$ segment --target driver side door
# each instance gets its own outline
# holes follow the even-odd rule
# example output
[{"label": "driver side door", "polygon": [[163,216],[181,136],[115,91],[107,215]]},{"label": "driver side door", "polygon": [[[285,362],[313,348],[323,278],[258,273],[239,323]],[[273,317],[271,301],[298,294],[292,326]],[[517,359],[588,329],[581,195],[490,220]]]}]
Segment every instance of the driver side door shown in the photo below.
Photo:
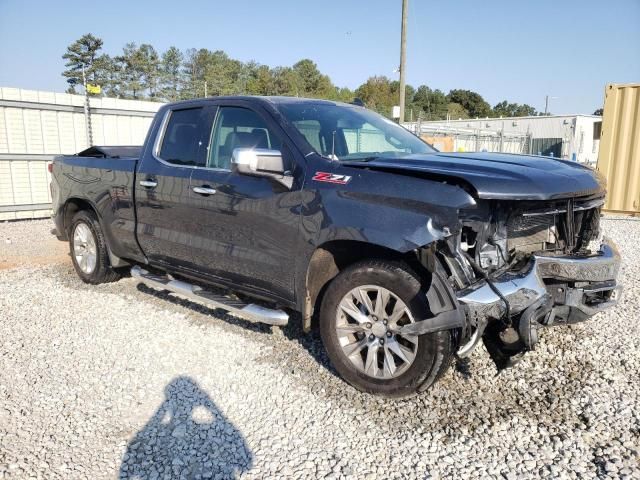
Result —
[{"label": "driver side door", "polygon": [[193,262],[205,276],[243,287],[255,293],[290,301],[294,299],[294,277],[296,252],[298,251],[300,214],[299,210],[301,182],[295,179],[290,189],[273,179],[237,173],[230,168],[234,148],[255,148],[281,151],[285,161],[295,170],[291,147],[266,112],[262,112],[241,104],[219,104],[212,134],[207,168],[194,170],[191,177],[192,206],[196,209],[199,220],[192,251]]}]

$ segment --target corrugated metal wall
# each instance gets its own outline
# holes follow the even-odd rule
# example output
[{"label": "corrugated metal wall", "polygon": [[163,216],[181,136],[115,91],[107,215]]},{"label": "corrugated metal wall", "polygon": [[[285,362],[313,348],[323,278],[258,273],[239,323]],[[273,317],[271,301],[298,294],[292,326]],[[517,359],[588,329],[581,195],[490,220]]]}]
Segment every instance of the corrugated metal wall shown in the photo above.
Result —
[{"label": "corrugated metal wall", "polygon": [[415,134],[417,134],[439,150],[445,152],[477,152],[482,151],[521,154],[530,154],[530,135],[518,133],[504,133],[500,131],[495,131],[479,129],[471,129],[454,126],[441,125],[433,126],[433,122],[414,123],[404,123],[403,126]]},{"label": "corrugated metal wall", "polygon": [[[534,139],[561,139],[562,145],[556,155],[566,159],[595,165],[598,155],[599,139],[594,135],[602,119],[598,116],[590,115],[555,115],[551,116],[521,117],[431,121],[421,121],[422,128],[435,129],[448,129],[460,131],[468,130],[472,132],[478,130],[492,132],[502,132],[506,135],[527,135]],[[530,153],[537,154],[539,150],[534,149]],[[516,149],[513,153],[520,153]]]},{"label": "corrugated metal wall", "polygon": [[640,213],[640,84],[610,84],[605,87],[605,102],[599,156],[597,168],[607,179],[608,193],[605,209],[613,211],[629,213]]},{"label": "corrugated metal wall", "polygon": [[[0,220],[49,216],[50,211],[49,174],[46,166],[57,154],[74,154],[88,147],[83,106],[84,96],[9,88],[0,88]],[[103,98],[90,98],[93,145],[139,145],[143,143],[149,124],[161,103]]]}]

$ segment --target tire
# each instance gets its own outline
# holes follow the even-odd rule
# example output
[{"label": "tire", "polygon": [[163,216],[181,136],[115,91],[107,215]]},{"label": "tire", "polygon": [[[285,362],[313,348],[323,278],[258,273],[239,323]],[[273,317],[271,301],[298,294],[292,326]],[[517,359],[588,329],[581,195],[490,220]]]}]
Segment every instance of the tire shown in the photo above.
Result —
[{"label": "tire", "polygon": [[[105,238],[95,213],[89,210],[85,210],[77,212],[73,218],[68,232],[71,258],[77,274],[85,283],[96,284],[113,282],[121,278],[120,274],[111,267]],[[91,255],[92,250],[96,252]]]},{"label": "tire", "polygon": [[[454,353],[453,336],[449,330],[413,337],[410,343],[397,332],[401,325],[392,325],[392,316],[387,312],[397,304],[399,310],[405,307],[404,322],[421,320],[433,316],[429,307],[425,290],[416,274],[403,262],[379,260],[357,262],[343,271],[330,283],[322,300],[320,315],[320,330],[322,341],[333,366],[346,381],[360,391],[390,398],[407,397],[426,390],[438,380],[450,365]],[[367,305],[376,311],[377,297],[386,289],[395,298],[384,315],[386,332],[376,328],[376,323],[381,323],[377,315],[366,315],[374,321],[362,323],[344,312],[341,302],[355,300],[356,314],[366,312],[368,308],[358,307],[358,294],[362,299],[363,290],[369,298]],[[411,349],[414,357],[410,363],[402,360],[410,356],[403,354],[403,359],[393,355],[391,363],[401,363],[395,374],[391,374],[391,368],[387,369],[388,350],[396,351],[398,343],[403,343],[403,353]],[[372,345],[379,342],[372,355],[373,360],[369,363],[369,349],[348,355],[352,345],[358,343],[358,349],[362,342]],[[367,331],[350,334],[345,334],[354,324],[356,330],[367,324]],[[394,339],[397,343],[392,350]],[[353,292],[360,292],[352,297]],[[340,327],[340,335],[336,327]]]}]

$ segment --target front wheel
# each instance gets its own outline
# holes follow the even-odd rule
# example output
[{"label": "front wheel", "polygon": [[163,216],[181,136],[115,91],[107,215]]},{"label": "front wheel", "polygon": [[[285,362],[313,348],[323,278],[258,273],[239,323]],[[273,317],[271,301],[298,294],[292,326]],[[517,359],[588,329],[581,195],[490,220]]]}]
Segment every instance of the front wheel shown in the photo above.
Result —
[{"label": "front wheel", "polygon": [[432,316],[424,289],[417,275],[405,263],[386,261],[364,261],[347,268],[336,277],[329,286],[322,301],[320,316],[321,336],[331,362],[341,376],[359,390],[388,397],[406,397],[427,389],[437,380],[451,363],[453,352],[451,332],[445,331],[422,335],[404,335],[399,331],[403,326]]},{"label": "front wheel", "polygon": [[70,253],[74,267],[78,275],[84,282],[92,284],[106,283],[115,281],[122,277],[110,265],[106,242],[98,220],[95,214],[90,211],[84,210],[75,214],[70,225],[69,233]]}]

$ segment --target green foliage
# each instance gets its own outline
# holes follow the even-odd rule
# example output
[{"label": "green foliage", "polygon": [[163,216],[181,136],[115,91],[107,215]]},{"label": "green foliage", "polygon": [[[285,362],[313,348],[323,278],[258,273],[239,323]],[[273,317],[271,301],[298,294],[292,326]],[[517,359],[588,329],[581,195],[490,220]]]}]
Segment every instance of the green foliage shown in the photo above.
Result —
[{"label": "green foliage", "polygon": [[75,85],[82,85],[82,70],[84,69],[87,81],[91,83],[98,83],[101,79],[96,64],[96,60],[103,45],[103,41],[89,33],[84,35],[67,47],[67,51],[62,57],[66,62],[64,66],[68,68],[61,74],[66,77],[69,84],[68,93],[75,93]]},{"label": "green foliage", "polygon": [[533,116],[537,115],[536,109],[526,104],[509,103],[505,100],[497,104],[493,107],[493,116],[498,117],[510,117]]},{"label": "green foliage", "polygon": [[182,68],[184,57],[181,51],[177,48],[173,46],[162,54],[160,65],[160,97],[174,102],[180,98],[180,93],[183,83],[183,73]]},{"label": "green foliage", "polygon": [[437,120],[446,119],[448,111],[448,107],[449,103],[446,95],[438,89],[434,90],[425,85],[422,85],[418,87],[413,99],[413,102],[423,114],[422,118],[429,120]]},{"label": "green foliage", "polygon": [[469,90],[455,89],[450,91],[447,97],[449,102],[459,104],[467,111],[469,116],[473,118],[478,117],[487,117],[491,115],[491,106],[477,93]]},{"label": "green foliage", "polygon": [[447,114],[449,118],[454,120],[461,119],[465,119],[470,118],[469,113],[461,104],[452,102],[447,105]]},{"label": "green foliage", "polygon": [[296,79],[298,93],[300,96],[324,98],[330,97],[335,88],[328,76],[321,73],[315,63],[309,59],[303,59],[293,65],[292,69]]},{"label": "green foliage", "polygon": [[[184,52],[173,46],[159,54],[152,45],[129,43],[124,46],[122,54],[112,57],[101,52],[103,40],[88,33],[68,46],[63,58],[66,62],[62,75],[69,81],[69,93],[76,93],[76,86],[82,84],[82,69],[84,64],[87,81],[102,86],[102,95],[119,98],[150,99],[167,101],[217,95],[286,95],[352,102],[357,96],[370,108],[390,118],[393,106],[398,105],[399,82],[384,76],[372,76],[354,91],[335,86],[329,77],[321,72],[316,63],[309,59],[302,59],[291,66],[270,67],[253,61],[243,62],[231,58],[222,50],[189,49]],[[405,86],[405,121],[421,119],[432,120],[495,116],[519,116],[537,114],[533,107],[502,101],[493,108],[476,92],[457,89],[447,93],[421,84],[417,89],[410,85]]]},{"label": "green foliage", "polygon": [[392,107],[397,104],[397,93],[392,88],[391,81],[385,76],[372,76],[355,91],[355,96],[361,99],[367,107],[389,117],[392,115]]},{"label": "green foliage", "polygon": [[146,68],[145,61],[145,52],[133,42],[124,45],[123,54],[115,58],[116,62],[119,64],[121,97],[126,98],[139,99],[144,97],[145,75]]}]

